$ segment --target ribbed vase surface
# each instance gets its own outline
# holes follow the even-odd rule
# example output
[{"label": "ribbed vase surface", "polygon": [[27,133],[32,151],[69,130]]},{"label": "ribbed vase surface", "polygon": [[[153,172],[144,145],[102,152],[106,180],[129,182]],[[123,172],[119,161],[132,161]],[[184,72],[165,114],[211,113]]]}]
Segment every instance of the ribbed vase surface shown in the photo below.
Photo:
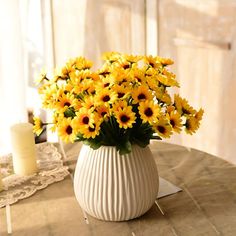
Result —
[{"label": "ribbed vase surface", "polygon": [[159,183],[159,179],[156,165],[149,147],[142,148],[137,145],[132,145],[132,152],[124,155],[120,155],[113,146],[103,146],[96,150],[95,150],[84,144],[79,155],[75,171],[74,182],[74,189],[76,197],[81,207],[89,214],[99,219],[110,221],[122,221],[132,219],[141,216],[151,208],[158,194]]}]

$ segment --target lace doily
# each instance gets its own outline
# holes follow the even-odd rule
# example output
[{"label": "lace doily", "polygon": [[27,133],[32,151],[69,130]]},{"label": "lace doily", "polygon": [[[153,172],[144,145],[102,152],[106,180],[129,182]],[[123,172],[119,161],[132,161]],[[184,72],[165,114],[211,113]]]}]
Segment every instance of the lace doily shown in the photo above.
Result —
[{"label": "lace doily", "polygon": [[0,157],[0,169],[3,179],[3,190],[0,194],[0,208],[5,206],[8,204],[12,204],[22,199],[27,198],[34,194],[37,191],[42,189],[55,182],[61,181],[69,174],[68,167],[63,165],[63,161],[61,155],[53,144],[47,143],[36,144],[37,155],[37,159],[38,173],[28,176],[20,176],[13,173],[12,155],[10,154]]}]

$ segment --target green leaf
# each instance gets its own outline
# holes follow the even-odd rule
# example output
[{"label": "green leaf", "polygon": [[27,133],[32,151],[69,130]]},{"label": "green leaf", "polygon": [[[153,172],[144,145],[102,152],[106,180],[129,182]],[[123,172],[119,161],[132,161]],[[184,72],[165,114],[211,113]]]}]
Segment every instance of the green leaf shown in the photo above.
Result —
[{"label": "green leaf", "polygon": [[118,145],[117,144],[117,148],[118,150],[120,155],[124,155],[130,153],[132,151],[132,147],[130,141],[125,141],[127,142],[122,143]]},{"label": "green leaf", "polygon": [[154,130],[153,132],[151,125],[148,123],[142,123],[138,125],[132,131],[131,136],[130,134],[131,140],[131,142],[136,144],[140,146],[141,147],[145,147],[150,143],[150,139],[152,138]]},{"label": "green leaf", "polygon": [[85,144],[90,146],[91,148],[95,150],[101,147],[101,142],[97,141],[99,140],[92,139],[88,139],[84,141]]},{"label": "green leaf", "polygon": [[68,108],[64,113],[64,114],[66,118],[70,117],[74,118],[75,117],[75,113],[74,108]]},{"label": "green leaf", "polygon": [[84,136],[81,134],[77,134],[77,135],[74,141],[76,142],[79,141],[84,141],[86,139],[82,137]]},{"label": "green leaf", "polygon": [[147,146],[148,144],[149,146],[150,140],[149,138],[143,139],[145,138],[139,139],[135,138],[133,141],[133,142],[141,147],[143,147],[143,148]]}]

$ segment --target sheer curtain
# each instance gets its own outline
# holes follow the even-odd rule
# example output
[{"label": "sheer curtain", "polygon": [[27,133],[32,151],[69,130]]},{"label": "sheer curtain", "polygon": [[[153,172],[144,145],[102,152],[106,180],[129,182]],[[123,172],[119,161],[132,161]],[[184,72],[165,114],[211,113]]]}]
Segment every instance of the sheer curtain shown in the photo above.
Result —
[{"label": "sheer curtain", "polygon": [[21,25],[19,5],[20,4],[18,0],[11,0],[3,1],[1,0],[0,3],[0,113],[0,154],[6,153],[10,151],[10,134],[9,129],[11,125],[20,121],[24,122],[27,121],[26,94],[26,82],[24,74],[24,64],[22,32]]}]

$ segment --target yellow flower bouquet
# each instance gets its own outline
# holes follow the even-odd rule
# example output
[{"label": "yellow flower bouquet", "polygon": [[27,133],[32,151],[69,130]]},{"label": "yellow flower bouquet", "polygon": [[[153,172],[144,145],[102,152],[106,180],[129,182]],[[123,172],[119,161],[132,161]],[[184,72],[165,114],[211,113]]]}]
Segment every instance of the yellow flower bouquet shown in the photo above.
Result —
[{"label": "yellow flower bouquet", "polygon": [[83,141],[94,149],[96,149],[103,145],[110,146],[116,146],[117,150],[122,154],[131,152],[131,145],[134,144],[144,147],[148,145],[151,139],[156,139],[169,138],[174,132],[179,133],[183,129],[187,133],[192,134],[198,129],[203,115],[203,110],[196,111],[193,107],[188,104],[187,100],[176,94],[172,98],[169,93],[168,88],[175,86],[179,86],[174,74],[166,68],[174,62],[172,60],[159,57],[147,56],[138,56],[123,54],[115,52],[110,52],[103,55],[104,63],[101,68],[95,71],[91,71],[92,62],[82,57],[71,59],[60,69],[56,69],[51,78],[44,72],[40,74],[39,81],[40,85],[39,92],[42,98],[42,104],[44,108],[49,109],[53,111],[52,119],[50,123],[44,123],[37,117],[34,118],[35,122],[34,131],[39,135],[45,125],[52,125],[51,129],[57,132],[60,138],[67,142]]}]

